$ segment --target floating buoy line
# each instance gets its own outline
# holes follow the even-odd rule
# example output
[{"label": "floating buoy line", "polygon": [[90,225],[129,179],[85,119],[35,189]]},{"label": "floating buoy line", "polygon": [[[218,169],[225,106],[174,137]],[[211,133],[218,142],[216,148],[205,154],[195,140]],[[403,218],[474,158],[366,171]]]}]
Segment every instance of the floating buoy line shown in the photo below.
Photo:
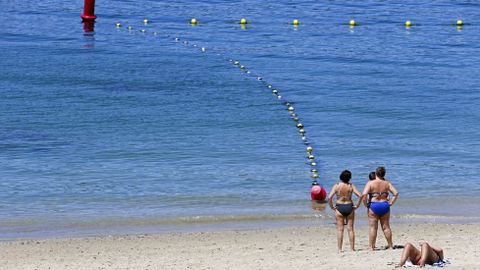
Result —
[{"label": "floating buoy line", "polygon": [[[312,186],[310,191],[312,201],[321,202],[325,202],[326,196],[326,189],[319,184],[318,165],[314,154],[314,150],[307,135],[306,128],[302,122],[299,115],[294,107],[294,103],[281,94],[279,88],[274,86],[262,77],[253,73],[243,64],[239,61],[229,57],[224,53],[216,53],[212,50],[217,56],[221,57],[230,64],[238,68],[241,72],[247,76],[254,78],[266,88],[281,105],[285,106],[290,118],[294,123],[300,138],[305,147],[307,163],[309,166],[309,171],[312,182]],[[175,43],[193,47],[202,53],[207,53],[207,48],[180,38],[177,36],[163,32],[161,33],[155,31],[151,32],[141,27],[138,31],[145,35],[150,33],[154,36],[161,37],[171,40]],[[241,29],[246,29],[249,22],[245,17],[236,22],[243,28]],[[352,19],[346,23],[351,29],[363,25]],[[463,26],[468,24],[459,19],[451,25],[457,26],[457,30],[461,30]],[[409,20],[407,20],[402,24],[407,30],[416,24]],[[289,23],[296,29],[302,24],[297,18]],[[188,23],[192,26],[198,26],[200,22],[196,18],[192,18]],[[131,33],[136,31],[132,26],[127,26],[126,30]],[[122,23],[116,22],[114,28],[122,29]],[[146,26],[150,24],[150,20],[144,18],[143,25]]]},{"label": "floating buoy line", "polygon": [[[159,37],[163,37],[177,44],[180,44],[197,49],[201,53],[211,53],[222,58],[241,72],[247,76],[253,78],[265,87],[277,101],[279,104],[283,105],[291,120],[296,128],[297,132],[302,143],[305,147],[305,153],[306,163],[309,167],[309,173],[312,180],[311,195],[312,200],[321,202],[326,200],[326,189],[320,185],[318,181],[319,176],[318,171],[318,165],[311,142],[307,135],[307,131],[306,127],[302,122],[293,101],[282,95],[280,89],[270,83],[261,76],[254,73],[241,62],[233,58],[229,57],[224,53],[215,53],[215,50],[210,50],[205,47],[196,44],[187,40],[171,34],[152,31],[148,31],[144,28],[140,28],[137,33],[148,34]],[[199,24],[198,20],[193,18],[189,22],[193,27]],[[356,26],[359,24],[354,20],[350,20],[348,24],[351,28]],[[406,21],[404,25],[407,29],[415,25],[410,21]],[[244,18],[239,21],[240,26],[250,23]],[[464,22],[459,20],[454,24],[458,27],[464,26]],[[125,29],[129,32],[135,32],[134,28],[128,25]],[[295,26],[297,26],[301,23],[296,19],[291,23]],[[117,22],[114,26],[118,29],[122,28],[122,24]],[[147,18],[143,22],[145,26],[151,22]]]},{"label": "floating buoy line", "polygon": [[[337,25],[347,25],[351,28],[367,25],[369,23],[358,22],[353,18],[343,23]],[[468,23],[465,23],[462,19],[458,19],[451,22],[452,23],[436,24],[439,25],[450,25],[455,26],[459,29],[466,25],[472,25]],[[409,30],[412,26],[421,26],[421,24],[414,23],[410,20],[406,19],[402,24],[402,22],[390,23],[396,25],[402,25]],[[235,23],[240,25],[242,29],[246,29],[248,24],[249,26],[251,22],[245,18],[242,18]],[[287,24],[294,25],[294,28],[298,28],[301,25],[305,24],[298,19],[294,19]],[[189,22],[192,26],[196,26],[200,24],[199,20],[193,17]],[[146,25],[150,24],[150,20],[144,19],[142,24]],[[120,28],[120,23],[117,23],[117,28]],[[309,24],[316,24],[314,23],[306,23]],[[371,23],[372,25],[376,23]]]}]

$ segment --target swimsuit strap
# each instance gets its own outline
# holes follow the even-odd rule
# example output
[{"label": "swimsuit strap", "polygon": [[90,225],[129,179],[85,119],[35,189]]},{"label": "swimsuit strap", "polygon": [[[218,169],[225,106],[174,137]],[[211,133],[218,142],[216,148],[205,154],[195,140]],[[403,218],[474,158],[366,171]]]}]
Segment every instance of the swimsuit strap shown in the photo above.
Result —
[{"label": "swimsuit strap", "polygon": [[388,192],[370,192],[372,193],[368,193],[371,194],[388,194]]},{"label": "swimsuit strap", "polygon": [[387,195],[390,193],[388,192],[372,192],[367,194],[371,195],[373,197],[375,195]]}]

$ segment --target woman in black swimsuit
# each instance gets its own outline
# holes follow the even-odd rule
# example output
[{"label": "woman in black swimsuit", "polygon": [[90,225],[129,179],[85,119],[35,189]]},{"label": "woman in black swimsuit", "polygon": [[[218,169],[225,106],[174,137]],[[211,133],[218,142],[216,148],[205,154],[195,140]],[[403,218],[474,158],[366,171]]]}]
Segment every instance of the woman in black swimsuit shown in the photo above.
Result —
[{"label": "woman in black swimsuit", "polygon": [[[353,192],[359,198],[361,197],[361,194],[353,184],[349,183],[352,175],[350,171],[346,170],[340,174],[340,178],[341,182],[338,183],[333,186],[329,195],[328,200],[330,207],[334,210],[336,215],[338,248],[339,252],[343,251],[342,250],[343,239],[344,229],[344,225],[348,225],[347,227],[349,234],[349,238],[350,246],[353,252],[355,249],[354,218],[355,214],[354,210],[359,207],[361,202],[360,198],[355,206],[353,203],[352,198]],[[337,205],[333,206],[333,198],[336,194],[336,204]]]}]

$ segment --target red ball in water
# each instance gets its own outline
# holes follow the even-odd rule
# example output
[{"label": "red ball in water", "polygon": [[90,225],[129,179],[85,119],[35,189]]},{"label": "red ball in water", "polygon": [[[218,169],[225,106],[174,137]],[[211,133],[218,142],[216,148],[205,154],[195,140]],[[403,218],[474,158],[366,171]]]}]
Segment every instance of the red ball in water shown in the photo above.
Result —
[{"label": "red ball in water", "polygon": [[326,190],[322,187],[318,185],[313,185],[311,189],[311,198],[312,200],[323,201],[325,200],[327,195],[326,194]]}]

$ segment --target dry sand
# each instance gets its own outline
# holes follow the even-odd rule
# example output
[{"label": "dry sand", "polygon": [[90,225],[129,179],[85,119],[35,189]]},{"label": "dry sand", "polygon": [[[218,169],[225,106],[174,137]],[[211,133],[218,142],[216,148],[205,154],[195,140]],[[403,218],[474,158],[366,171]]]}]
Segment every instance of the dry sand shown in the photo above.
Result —
[{"label": "dry sand", "polygon": [[[152,235],[141,235],[87,238],[17,241],[0,243],[0,269],[167,269],[393,269],[398,262],[402,249],[390,250],[368,251],[368,227],[362,226],[357,228],[357,252],[349,251],[347,239],[344,253],[338,253],[336,246],[336,230],[333,224],[325,227],[293,228],[241,231],[230,231],[199,233],[183,233]],[[444,248],[446,257],[452,262],[445,269],[480,269],[479,251],[480,225],[416,224],[393,224],[393,228],[395,245],[410,242],[417,244],[419,240],[426,240],[432,244]],[[385,246],[384,235],[380,233],[377,246]]]}]

